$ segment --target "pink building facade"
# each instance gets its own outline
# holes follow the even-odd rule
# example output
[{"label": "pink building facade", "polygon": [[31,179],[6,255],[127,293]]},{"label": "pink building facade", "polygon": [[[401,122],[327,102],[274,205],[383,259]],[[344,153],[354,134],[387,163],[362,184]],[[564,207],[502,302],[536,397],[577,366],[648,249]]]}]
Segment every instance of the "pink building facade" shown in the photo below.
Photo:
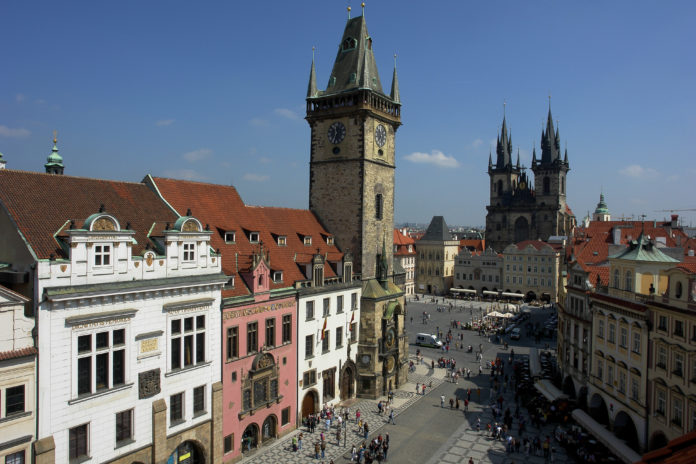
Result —
[{"label": "pink building facade", "polygon": [[240,276],[252,291],[251,295],[224,299],[222,312],[223,348],[223,410],[224,462],[233,462],[251,454],[268,442],[289,432],[296,428],[297,368],[297,342],[296,337],[297,311],[296,294],[292,288],[271,291],[269,281],[271,273],[267,259],[262,253],[253,256],[251,269],[246,273],[240,271]]}]

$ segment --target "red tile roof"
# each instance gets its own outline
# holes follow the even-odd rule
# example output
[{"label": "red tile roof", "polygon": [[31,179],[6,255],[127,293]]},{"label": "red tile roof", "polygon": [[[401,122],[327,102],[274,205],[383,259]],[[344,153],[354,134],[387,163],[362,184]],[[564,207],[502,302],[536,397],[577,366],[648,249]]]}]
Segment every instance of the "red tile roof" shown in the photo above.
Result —
[{"label": "red tile roof", "polygon": [[27,356],[35,356],[38,352],[35,347],[29,347],[20,349],[3,352],[0,352],[0,361],[2,361],[19,358]]},{"label": "red tile roof", "polygon": [[80,229],[89,216],[99,211],[100,205],[104,204],[105,212],[115,217],[124,229],[129,221],[137,242],[133,247],[133,254],[139,254],[149,241],[147,233],[154,222],[174,222],[177,216],[144,184],[10,170],[0,170],[0,201],[11,215],[13,220],[38,259],[47,259],[51,256],[68,258],[54,237],[71,219],[75,221],[75,227]]},{"label": "red tile roof", "polygon": [[[191,214],[212,229],[211,246],[222,253],[222,268],[225,275],[234,276],[249,269],[253,253],[258,252],[261,244],[249,242],[249,232],[257,232],[265,250],[269,250],[271,271],[283,271],[283,283],[271,283],[271,289],[289,287],[297,281],[308,279],[300,265],[309,263],[317,251],[328,258],[329,262],[337,263],[342,260],[343,254],[335,245],[328,245],[326,239],[332,235],[323,228],[314,214],[308,210],[271,207],[246,206],[235,188],[231,186],[162,178],[153,178],[156,187],[166,201],[181,214],[190,208]],[[222,291],[224,297],[249,294],[241,279],[235,279],[235,289]],[[331,265],[325,265],[325,278],[333,277],[337,274]],[[235,243],[226,243],[224,239],[225,232],[235,232]],[[286,236],[286,246],[278,245],[278,236]],[[307,236],[311,237],[313,244],[306,246],[303,239]]]},{"label": "red tile roof", "polygon": [[485,251],[485,239],[460,239],[459,248],[466,248],[470,250],[481,251]]},{"label": "red tile roof", "polygon": [[[416,256],[415,242],[412,238],[405,235],[400,232],[400,230],[395,228],[393,232],[393,242],[396,247],[395,256]],[[411,251],[409,251],[409,244],[411,247]]]},{"label": "red tile roof", "polygon": [[693,464],[696,460],[696,431],[684,435],[671,441],[664,447],[650,452],[643,455],[642,460],[635,464]]},{"label": "red tile roof", "polygon": [[531,246],[538,250],[540,250],[546,246],[550,247],[556,251],[560,251],[564,247],[560,244],[554,243],[549,243],[539,240],[527,240],[525,241],[519,242],[514,245],[519,249],[517,250],[524,250],[527,246]]}]

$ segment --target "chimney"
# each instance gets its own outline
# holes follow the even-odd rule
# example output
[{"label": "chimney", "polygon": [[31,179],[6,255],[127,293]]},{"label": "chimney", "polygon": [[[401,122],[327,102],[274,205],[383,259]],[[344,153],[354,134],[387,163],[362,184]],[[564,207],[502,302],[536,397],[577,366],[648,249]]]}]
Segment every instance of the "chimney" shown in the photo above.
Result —
[{"label": "chimney", "polygon": [[619,227],[614,227],[612,231],[613,233],[613,244],[617,245],[620,244],[621,234],[621,229],[617,228]]},{"label": "chimney", "polygon": [[671,217],[671,227],[673,228],[677,228],[678,226],[678,221],[679,215],[677,214],[672,214]]}]

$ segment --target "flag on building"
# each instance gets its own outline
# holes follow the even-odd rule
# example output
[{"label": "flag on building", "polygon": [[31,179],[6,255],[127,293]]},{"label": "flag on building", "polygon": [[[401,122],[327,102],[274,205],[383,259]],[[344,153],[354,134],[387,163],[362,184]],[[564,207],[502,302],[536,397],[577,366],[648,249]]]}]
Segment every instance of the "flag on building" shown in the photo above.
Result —
[{"label": "flag on building", "polygon": [[354,318],[355,312],[352,312],[351,319],[349,325],[349,330],[352,331],[352,325],[354,321]]},{"label": "flag on building", "polygon": [[329,318],[325,318],[322,330],[321,336],[321,340],[324,340],[325,336],[325,334],[327,327],[327,319]]}]

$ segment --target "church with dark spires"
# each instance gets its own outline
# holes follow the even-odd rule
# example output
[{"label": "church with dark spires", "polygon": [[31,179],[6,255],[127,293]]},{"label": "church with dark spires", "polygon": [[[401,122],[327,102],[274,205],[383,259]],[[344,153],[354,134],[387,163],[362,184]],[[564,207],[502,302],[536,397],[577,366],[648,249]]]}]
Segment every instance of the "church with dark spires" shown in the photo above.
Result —
[{"label": "church with dark spires", "polygon": [[576,222],[574,215],[566,202],[566,178],[569,168],[567,148],[561,158],[560,137],[558,128],[554,126],[550,106],[549,108],[547,124],[541,135],[541,158],[537,159],[536,146],[533,150],[531,170],[533,174],[533,180],[528,174],[525,167],[521,165],[518,152],[516,162],[512,161],[512,140],[504,115],[501,132],[497,139],[496,150],[496,161],[489,155],[488,173],[490,178],[490,201],[487,207],[486,226],[486,244],[500,252],[509,244],[529,240],[547,240],[552,236],[567,236],[571,234]]}]

